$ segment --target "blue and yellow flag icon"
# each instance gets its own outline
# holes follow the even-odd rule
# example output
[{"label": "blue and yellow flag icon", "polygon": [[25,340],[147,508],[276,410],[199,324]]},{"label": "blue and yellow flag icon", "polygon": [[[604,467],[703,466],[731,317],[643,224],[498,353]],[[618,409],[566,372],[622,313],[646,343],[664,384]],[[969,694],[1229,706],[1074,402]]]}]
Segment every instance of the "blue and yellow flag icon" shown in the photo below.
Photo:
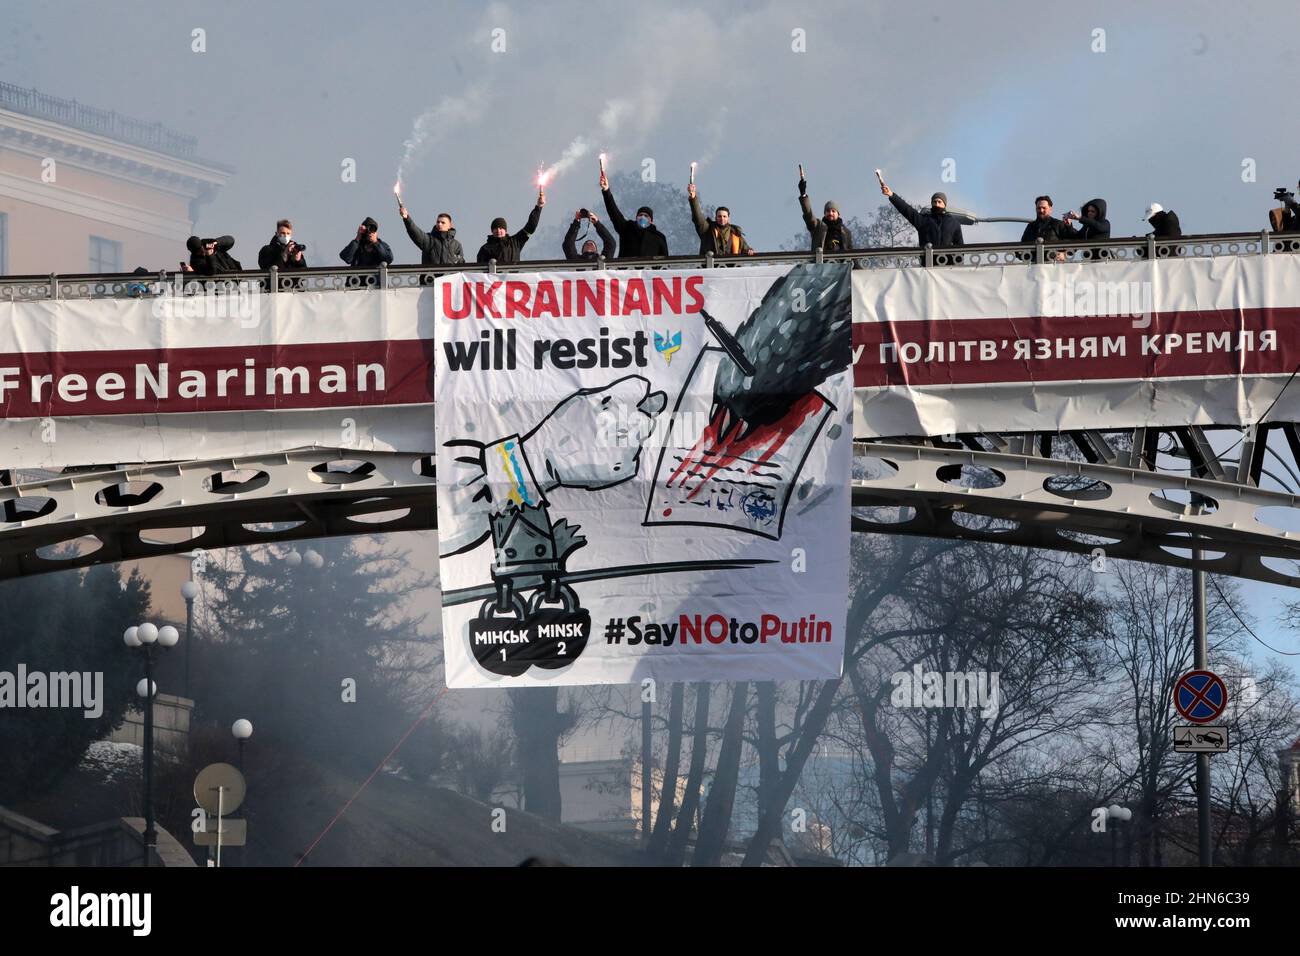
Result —
[{"label": "blue and yellow flag icon", "polygon": [[654,343],[656,350],[664,356],[667,364],[671,365],[672,356],[682,347],[682,335],[681,330],[667,335],[662,335],[658,332],[654,332]]}]

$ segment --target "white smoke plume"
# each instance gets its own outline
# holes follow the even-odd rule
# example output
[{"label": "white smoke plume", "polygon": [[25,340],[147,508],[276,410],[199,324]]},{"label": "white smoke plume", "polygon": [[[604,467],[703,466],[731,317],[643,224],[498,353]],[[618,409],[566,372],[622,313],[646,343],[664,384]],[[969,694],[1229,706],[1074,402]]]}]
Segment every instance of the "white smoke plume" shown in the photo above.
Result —
[{"label": "white smoke plume", "polygon": [[702,167],[707,165],[715,159],[722,145],[725,135],[728,109],[724,106],[719,108],[713,119],[709,124],[706,130],[708,141],[705,151],[697,162],[698,166]]},{"label": "white smoke plume", "polygon": [[399,186],[404,180],[409,169],[437,143],[444,141],[447,133],[454,129],[474,122],[482,117],[488,96],[485,88],[481,85],[475,85],[459,96],[446,96],[435,106],[425,111],[414,121],[411,133],[403,144],[403,152],[397,168],[397,182]]},{"label": "white smoke plume", "polygon": [[[599,128],[598,133],[600,143],[606,147],[617,142],[618,133],[623,120],[635,112],[634,106],[629,100],[613,100],[606,103],[601,112],[598,123]],[[539,185],[547,185],[553,183],[558,176],[568,170],[580,159],[589,153],[592,147],[591,136],[583,135],[575,138],[566,148],[557,162],[544,169],[539,175]]]}]

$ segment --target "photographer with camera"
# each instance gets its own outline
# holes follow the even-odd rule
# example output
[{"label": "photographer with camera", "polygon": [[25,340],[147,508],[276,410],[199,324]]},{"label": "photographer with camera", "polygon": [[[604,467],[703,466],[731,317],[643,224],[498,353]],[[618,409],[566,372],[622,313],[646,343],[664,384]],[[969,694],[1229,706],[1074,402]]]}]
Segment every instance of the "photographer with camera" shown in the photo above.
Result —
[{"label": "photographer with camera", "polygon": [[353,268],[376,268],[382,263],[391,265],[393,258],[392,252],[387,243],[379,239],[377,234],[378,224],[372,217],[366,217],[358,228],[356,236],[340,253],[340,257],[344,263]]},{"label": "photographer with camera", "polygon": [[[616,250],[616,239],[596,216],[584,207],[578,211],[562,242],[562,247],[567,261],[581,261],[596,262],[602,254],[606,260],[614,258]],[[576,237],[583,222],[589,222],[601,239],[604,249],[598,253],[595,241],[589,237],[584,243],[580,253],[576,248]]]},{"label": "photographer with camera", "polygon": [[282,272],[307,268],[304,255],[306,246],[292,241],[292,223],[286,219],[280,219],[276,225],[276,232],[269,243],[260,249],[258,257],[259,269],[268,270],[274,266]]},{"label": "photographer with camera", "polygon": [[1269,223],[1271,231],[1281,233],[1300,232],[1300,205],[1296,201],[1296,196],[1294,192],[1287,191],[1285,187],[1278,187],[1273,194],[1274,200],[1281,203],[1281,207],[1269,210]]},{"label": "photographer with camera", "polygon": [[242,271],[242,264],[228,253],[235,243],[234,237],[228,235],[212,238],[188,237],[187,248],[191,254],[188,264],[182,260],[180,264],[183,271],[190,272],[205,276],[211,276]]}]

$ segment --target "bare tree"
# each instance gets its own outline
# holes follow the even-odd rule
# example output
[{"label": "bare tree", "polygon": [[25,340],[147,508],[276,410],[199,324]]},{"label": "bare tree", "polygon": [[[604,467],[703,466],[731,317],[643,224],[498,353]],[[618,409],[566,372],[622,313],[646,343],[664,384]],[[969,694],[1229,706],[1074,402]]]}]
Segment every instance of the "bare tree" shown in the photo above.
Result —
[{"label": "bare tree", "polygon": [[685,684],[678,682],[672,686],[667,723],[667,748],[654,824],[647,846],[647,853],[653,856],[662,855],[667,846],[672,824],[681,754]]},{"label": "bare tree", "polygon": [[512,688],[508,694],[508,704],[516,739],[516,763],[520,771],[525,811],[555,822],[560,822],[562,809],[559,781],[559,747],[578,722],[576,709],[559,710],[559,687]]},{"label": "bare tree", "polygon": [[708,683],[698,683],[696,687],[696,697],[693,715],[693,733],[691,747],[691,758],[681,806],[669,840],[665,859],[669,865],[679,866],[684,862],[687,844],[695,823],[695,818],[699,806],[708,748],[708,721],[711,687]]},{"label": "bare tree", "polygon": [[749,682],[738,682],[733,686],[731,703],[723,733],[718,760],[698,835],[693,866],[716,866],[720,864],[730,824],[736,794],[749,692]]}]

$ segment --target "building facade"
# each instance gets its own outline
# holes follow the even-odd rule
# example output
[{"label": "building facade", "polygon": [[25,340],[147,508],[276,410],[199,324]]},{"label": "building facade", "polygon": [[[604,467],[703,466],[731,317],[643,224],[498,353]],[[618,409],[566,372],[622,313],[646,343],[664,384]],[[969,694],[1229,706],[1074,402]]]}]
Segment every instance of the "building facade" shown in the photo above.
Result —
[{"label": "building facade", "polygon": [[177,267],[201,205],[212,199],[228,180],[233,170],[197,158],[197,140],[162,126],[0,82],[0,275],[70,275],[127,272],[141,266],[152,272]]}]

